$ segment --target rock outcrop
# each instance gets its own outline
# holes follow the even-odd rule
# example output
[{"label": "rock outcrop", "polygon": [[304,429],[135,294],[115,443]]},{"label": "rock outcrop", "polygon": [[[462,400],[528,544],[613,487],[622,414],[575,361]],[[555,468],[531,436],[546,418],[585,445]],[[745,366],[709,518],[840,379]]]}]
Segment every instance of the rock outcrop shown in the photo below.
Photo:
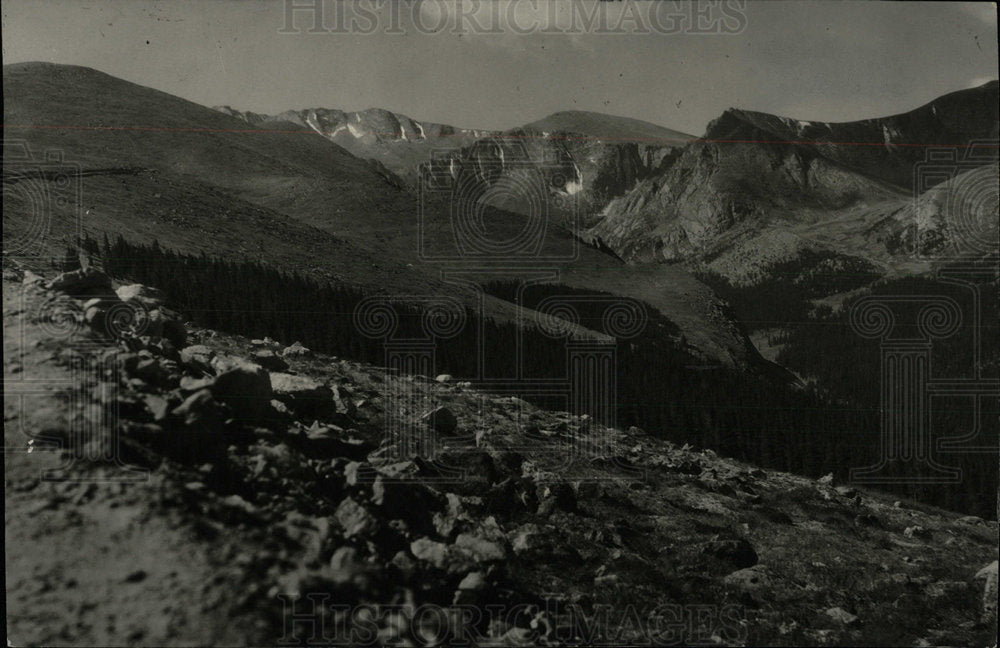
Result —
[{"label": "rock outcrop", "polygon": [[[755,240],[765,256],[773,232],[790,232],[797,239],[794,248],[781,254],[795,254],[804,246],[820,247],[869,248],[873,229],[881,233],[882,245],[871,253],[885,256],[900,252],[902,231],[922,222],[931,247],[935,237],[960,238],[963,233],[933,224],[934,217],[904,212],[914,195],[973,169],[996,164],[996,145],[973,146],[997,138],[997,82],[948,95],[908,113],[884,118],[837,124],[808,122],[732,108],[710,123],[703,138],[687,145],[679,155],[661,164],[662,168],[604,207],[598,222],[586,233],[589,239],[631,262],[673,262],[725,255],[732,249]],[[972,217],[985,222],[996,222],[996,201],[973,208],[990,212]],[[936,148],[953,158],[940,164],[921,162]],[[927,205],[939,202],[940,191],[922,199]],[[920,176],[920,164],[935,167]],[[976,193],[981,203],[985,185]]]}]

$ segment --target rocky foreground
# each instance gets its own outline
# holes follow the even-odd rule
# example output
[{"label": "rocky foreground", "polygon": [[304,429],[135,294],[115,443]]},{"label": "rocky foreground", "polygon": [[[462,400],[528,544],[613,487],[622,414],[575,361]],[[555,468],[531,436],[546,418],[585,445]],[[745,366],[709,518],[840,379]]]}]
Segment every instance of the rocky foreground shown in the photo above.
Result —
[{"label": "rocky foreground", "polygon": [[996,645],[997,522],[964,517],[845,485],[761,470],[641,432],[599,428],[584,417],[541,410],[520,399],[483,393],[448,377],[403,376],[270,340],[251,340],[195,327],[170,310],[167,298],[151,286],[119,285],[92,268],[47,279],[4,262],[6,543],[8,634],[14,644],[108,645],[263,644],[278,642],[369,645]]}]

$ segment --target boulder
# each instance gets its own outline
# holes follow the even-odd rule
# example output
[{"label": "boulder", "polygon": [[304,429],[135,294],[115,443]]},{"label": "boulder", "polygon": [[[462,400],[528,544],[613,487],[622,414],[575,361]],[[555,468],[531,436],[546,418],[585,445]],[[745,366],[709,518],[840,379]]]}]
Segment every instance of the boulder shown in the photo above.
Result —
[{"label": "boulder", "polygon": [[825,613],[828,617],[839,623],[846,625],[852,625],[858,622],[858,617],[839,607],[833,607],[826,610]]},{"label": "boulder", "polygon": [[985,526],[985,522],[982,517],[974,516],[970,515],[957,518],[955,521],[956,524],[965,524],[977,526]]},{"label": "boulder", "polygon": [[451,560],[451,552],[449,546],[443,543],[432,540],[428,538],[420,538],[411,542],[410,549],[412,554],[418,559],[429,563],[439,569],[447,569]]},{"label": "boulder", "polygon": [[166,338],[158,338],[151,341],[146,348],[153,353],[167,359],[176,362],[180,360],[179,352],[170,340]]},{"label": "boulder", "polygon": [[281,353],[284,357],[308,357],[313,352],[297,341],[285,348]]},{"label": "boulder", "polygon": [[206,388],[192,394],[171,412],[172,416],[188,426],[197,425],[204,425],[209,426],[219,424],[228,414],[224,407],[214,398],[211,391]]},{"label": "boulder", "polygon": [[129,373],[130,376],[140,379],[152,385],[163,386],[167,385],[170,381],[170,372],[163,362],[149,355],[144,356],[140,355]]},{"label": "boulder", "polygon": [[63,273],[58,275],[46,284],[47,288],[76,296],[107,294],[112,293],[112,282],[109,276],[95,268],[86,268]]},{"label": "boulder", "polygon": [[438,534],[444,537],[450,537],[460,524],[470,521],[470,517],[462,497],[454,493],[445,493],[446,506],[441,511],[434,514],[433,519],[435,529]]},{"label": "boulder", "polygon": [[522,554],[536,550],[544,547],[548,545],[547,535],[544,529],[538,525],[533,523],[529,523],[522,526],[511,535],[511,546],[515,553]]},{"label": "boulder", "polygon": [[377,473],[373,467],[366,461],[352,461],[344,466],[345,483],[349,486],[354,487],[371,486],[377,477]]},{"label": "boulder", "polygon": [[770,574],[766,568],[759,564],[752,567],[741,569],[727,575],[724,579],[724,583],[728,586],[742,593],[749,594],[753,594],[770,591],[773,586],[773,582]]},{"label": "boulder", "polygon": [[22,283],[25,287],[32,287],[45,285],[46,281],[43,277],[29,270],[25,270]]},{"label": "boulder", "polygon": [[168,400],[158,395],[149,394],[143,397],[146,407],[152,415],[154,421],[159,422],[165,420],[170,411],[170,404]]},{"label": "boulder", "polygon": [[251,354],[252,360],[270,371],[283,371],[288,369],[288,363],[284,360],[271,349],[265,348],[256,350]]},{"label": "boulder", "polygon": [[491,516],[475,530],[460,534],[452,546],[424,537],[413,541],[410,546],[411,551],[415,557],[452,574],[468,573],[485,563],[505,561],[507,554],[504,536]]},{"label": "boulder", "polygon": [[278,372],[270,373],[270,387],[277,399],[283,402],[291,409],[299,414],[315,416],[324,416],[333,412],[334,408],[333,393],[331,389],[319,382],[308,377]]},{"label": "boulder", "polygon": [[435,493],[422,484],[391,480],[379,474],[372,485],[372,503],[388,517],[405,521],[413,528],[425,531],[433,530],[432,512],[442,509],[442,502]]},{"label": "boulder", "polygon": [[459,584],[453,598],[453,605],[474,605],[480,602],[482,597],[482,593],[486,590],[488,585],[484,571],[473,571],[466,575]]},{"label": "boulder", "polygon": [[180,362],[187,367],[210,374],[214,372],[212,361],[216,355],[213,349],[204,345],[197,344],[182,348],[180,352]]},{"label": "boulder", "polygon": [[370,512],[352,498],[347,496],[341,503],[336,511],[335,516],[343,531],[345,537],[349,539],[358,536],[366,536],[375,530],[377,526],[377,520]]},{"label": "boulder", "polygon": [[137,302],[151,310],[157,309],[166,302],[166,295],[158,289],[141,284],[132,284],[124,285],[116,289],[115,293],[120,300],[124,302]]},{"label": "boulder", "polygon": [[334,385],[330,385],[333,401],[335,408],[338,413],[353,417],[357,414],[357,408],[351,400],[347,396],[345,388]]},{"label": "boulder", "polygon": [[147,330],[136,332],[166,338],[178,349],[186,347],[187,335],[186,329],[180,319],[179,315],[167,309],[161,308],[149,311]]},{"label": "boulder", "polygon": [[211,363],[218,373],[210,390],[217,400],[230,406],[238,418],[246,420],[256,418],[269,412],[272,393],[271,384],[268,372],[261,366],[241,359],[223,356],[217,356]]},{"label": "boulder", "polygon": [[99,335],[104,336],[108,336],[107,315],[106,307],[102,306],[104,300],[97,298],[88,301],[84,306],[84,319],[93,332]]},{"label": "boulder", "polygon": [[[339,428],[315,424],[305,431],[304,439],[302,444],[304,453],[311,458],[320,459],[327,459],[337,457],[342,457],[354,460],[363,460],[374,447],[374,446],[359,439],[345,438],[345,432]],[[281,401],[275,401],[280,405],[285,406]]]},{"label": "boulder", "polygon": [[458,534],[455,543],[455,547],[463,551],[478,563],[482,562],[501,561],[507,559],[507,552],[505,546],[505,538],[494,518],[490,517],[474,531]]},{"label": "boulder", "polygon": [[182,376],[179,383],[179,387],[182,392],[190,393],[204,389],[208,389],[212,387],[215,381],[214,377],[209,377],[195,378],[188,376]]}]

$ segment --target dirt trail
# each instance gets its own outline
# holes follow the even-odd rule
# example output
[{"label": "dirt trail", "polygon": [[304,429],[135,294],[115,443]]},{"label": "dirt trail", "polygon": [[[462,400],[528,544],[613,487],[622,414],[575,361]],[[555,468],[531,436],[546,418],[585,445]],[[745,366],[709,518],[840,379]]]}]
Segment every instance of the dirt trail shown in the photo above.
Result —
[{"label": "dirt trail", "polygon": [[[45,448],[37,437],[66,429],[74,408],[67,405],[76,383],[75,373],[65,365],[76,347],[97,351],[91,339],[81,335],[56,337],[32,320],[32,304],[25,303],[21,284],[7,281],[3,282],[4,362],[5,525],[8,635],[10,645],[203,645],[211,643],[245,643],[245,639],[218,610],[230,603],[212,580],[222,573],[212,558],[214,547],[195,536],[177,511],[170,507],[171,489],[164,484],[164,469],[151,471],[138,481],[130,481],[136,474],[69,461],[68,453]],[[43,473],[67,466],[63,480],[46,480]]]}]

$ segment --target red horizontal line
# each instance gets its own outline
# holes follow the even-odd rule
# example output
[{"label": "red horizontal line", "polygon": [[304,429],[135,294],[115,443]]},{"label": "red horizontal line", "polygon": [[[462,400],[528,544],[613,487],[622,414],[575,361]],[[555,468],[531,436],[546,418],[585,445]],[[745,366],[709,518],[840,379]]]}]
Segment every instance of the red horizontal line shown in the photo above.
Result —
[{"label": "red horizontal line", "polygon": [[[488,139],[492,137],[503,139],[548,139],[574,141],[668,142],[673,143],[752,144],[797,145],[829,145],[883,147],[921,147],[966,148],[968,144],[919,143],[843,142],[827,140],[752,140],[695,138],[689,139],[654,138],[628,138],[579,135],[552,135],[548,136],[531,134],[520,135],[498,133],[475,139]],[[21,125],[1,124],[2,129],[15,129],[107,131],[163,132],[262,134],[317,135],[326,137],[314,130],[242,129],[219,129],[187,127],[118,126],[42,125]],[[436,138],[457,137],[469,137],[462,133],[432,135]],[[975,145],[982,148],[1000,148],[1000,144],[984,143]],[[396,133],[372,133],[378,136],[397,138]]]}]

